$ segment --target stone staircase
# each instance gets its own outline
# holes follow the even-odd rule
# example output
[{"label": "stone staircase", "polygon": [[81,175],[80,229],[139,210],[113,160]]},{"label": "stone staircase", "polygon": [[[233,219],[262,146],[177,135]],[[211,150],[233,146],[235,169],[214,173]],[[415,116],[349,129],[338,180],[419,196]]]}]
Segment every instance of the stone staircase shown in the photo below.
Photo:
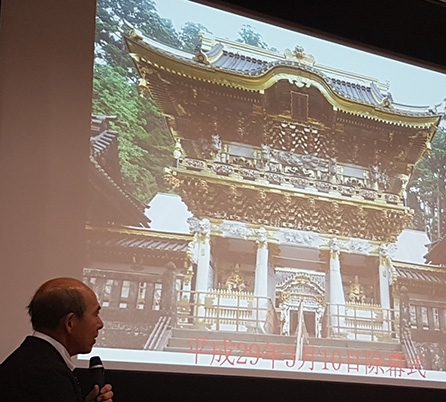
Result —
[{"label": "stone staircase", "polygon": [[271,359],[274,352],[275,354],[275,360],[292,359],[295,352],[295,346],[296,338],[285,336],[254,333],[247,333],[223,331],[213,331],[193,329],[183,329],[173,328],[164,350],[174,352],[197,353],[207,355],[213,355],[217,357],[222,354],[230,355],[232,357],[240,357],[251,358],[255,357]]},{"label": "stone staircase", "polygon": [[[266,359],[282,360],[287,359],[294,359],[296,347],[296,337],[289,336],[265,334],[200,330],[201,329],[173,328],[164,348],[164,351],[190,353],[197,353],[210,355],[214,354],[225,353],[234,357],[239,356],[251,357],[256,356]],[[335,366],[342,364],[375,366],[387,366],[390,359],[399,360],[400,367],[407,367],[402,348],[398,342],[382,342],[360,341],[343,339],[309,338],[305,344],[303,350],[302,359],[309,360]]]},{"label": "stone staircase", "polygon": [[307,345],[305,345],[304,354],[310,355],[314,354],[314,360],[336,366],[340,361],[344,364],[376,366],[401,365],[401,367],[407,367],[406,361],[401,344],[398,342],[377,342],[342,339],[318,338],[310,338]]}]

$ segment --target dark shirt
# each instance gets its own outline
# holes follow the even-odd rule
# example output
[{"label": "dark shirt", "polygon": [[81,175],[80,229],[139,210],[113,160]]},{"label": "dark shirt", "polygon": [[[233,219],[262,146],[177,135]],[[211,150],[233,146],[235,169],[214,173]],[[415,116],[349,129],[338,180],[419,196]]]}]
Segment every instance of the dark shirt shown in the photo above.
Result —
[{"label": "dark shirt", "polygon": [[67,366],[59,352],[49,343],[42,339],[29,336],[24,341],[0,366],[0,401],[11,402],[83,402],[80,388],[75,376]]}]

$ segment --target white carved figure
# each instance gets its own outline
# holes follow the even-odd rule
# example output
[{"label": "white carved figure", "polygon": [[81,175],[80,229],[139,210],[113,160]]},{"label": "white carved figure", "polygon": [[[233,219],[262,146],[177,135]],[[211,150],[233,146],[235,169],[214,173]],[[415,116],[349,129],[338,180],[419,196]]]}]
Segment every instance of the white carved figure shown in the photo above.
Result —
[{"label": "white carved figure", "polygon": [[183,153],[182,145],[181,144],[180,139],[177,139],[175,145],[174,152],[173,154],[175,159],[180,159],[182,157]]},{"label": "white carved figure", "polygon": [[328,176],[329,182],[333,183],[337,183],[338,182],[337,173],[338,168],[337,163],[337,159],[335,158],[329,158],[328,163]]},{"label": "white carved figure", "polygon": [[190,242],[189,242],[187,247],[186,256],[190,263],[197,263],[197,246],[195,241],[194,240]]},{"label": "white carved figure", "polygon": [[341,248],[341,244],[339,240],[336,238],[334,238],[330,240],[329,244],[330,250],[332,253],[333,254],[337,254],[339,253]]},{"label": "white carved figure", "polygon": [[380,175],[379,167],[377,165],[372,165],[374,166],[370,166],[369,172],[370,186],[372,189],[378,190],[378,182]]},{"label": "white carved figure", "polygon": [[198,232],[201,234],[208,235],[210,234],[211,226],[210,221],[206,218],[201,220],[198,222]]},{"label": "white carved figure", "polygon": [[263,227],[262,227],[258,229],[257,234],[257,242],[260,243],[267,243],[268,238],[268,234],[267,230]]},{"label": "white carved figure", "polygon": [[211,146],[211,150],[215,153],[217,153],[221,151],[222,143],[219,135],[217,134],[213,134],[212,137]]},{"label": "white carved figure", "polygon": [[187,219],[187,224],[188,222],[189,226],[190,233],[194,233],[198,232],[199,223],[199,219],[198,219],[195,217],[191,217]]},{"label": "white carved figure", "polygon": [[260,168],[265,169],[266,169],[271,158],[271,149],[268,145],[262,144],[261,143],[260,160]]}]

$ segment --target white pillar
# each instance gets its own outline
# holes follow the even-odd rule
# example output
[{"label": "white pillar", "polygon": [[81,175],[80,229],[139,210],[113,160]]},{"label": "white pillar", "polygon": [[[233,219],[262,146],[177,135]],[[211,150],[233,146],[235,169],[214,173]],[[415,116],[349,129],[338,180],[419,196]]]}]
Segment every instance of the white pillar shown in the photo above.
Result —
[{"label": "white pillar", "polygon": [[205,299],[205,294],[209,289],[211,281],[210,280],[211,273],[210,264],[210,223],[208,219],[204,219],[199,221],[197,230],[194,238],[196,245],[197,277],[196,276],[195,290],[196,292],[195,301],[198,307],[195,311],[196,317],[196,325],[201,326],[206,316]]},{"label": "white pillar", "polygon": [[257,232],[257,242],[258,246],[257,250],[256,263],[255,278],[254,295],[261,299],[257,299],[258,314],[257,318],[261,325],[260,330],[265,331],[265,325],[268,315],[268,240],[268,234],[265,228],[261,227]]},{"label": "white pillar", "polygon": [[380,299],[381,307],[383,310],[383,314],[384,322],[383,329],[389,331],[391,327],[390,300],[390,287],[393,283],[393,268],[391,259],[389,255],[388,249],[386,245],[382,244],[379,248],[379,277]]},{"label": "white pillar", "polygon": [[379,271],[379,279],[380,293],[381,307],[385,309],[389,309],[390,307],[390,294],[388,281],[388,277],[389,275],[387,266],[383,265],[380,258]]},{"label": "white pillar", "polygon": [[380,295],[381,307],[386,309],[390,309],[390,291],[389,287],[392,281],[391,273],[392,275],[391,263],[386,245],[382,244],[379,248],[379,277]]},{"label": "white pillar", "polygon": [[184,264],[184,275],[181,286],[181,294],[179,300],[186,298],[188,301],[190,296],[190,292],[192,289],[192,282],[194,274],[193,269],[193,264],[197,264],[196,245],[196,239],[195,239],[189,243],[187,248],[185,261]]},{"label": "white pillar", "polygon": [[210,268],[210,223],[208,219],[204,219],[199,222],[198,230],[196,234],[196,249],[197,271],[196,283],[195,290],[199,292],[207,292],[209,289],[211,271]]},{"label": "white pillar", "polygon": [[258,246],[257,251],[256,261],[255,280],[254,295],[260,297],[268,297],[268,250],[267,235],[267,231],[263,227],[258,230],[257,236],[258,234],[257,242]]},{"label": "white pillar", "polygon": [[341,333],[345,332],[344,324],[345,322],[345,298],[340,267],[340,247],[339,242],[335,237],[330,243],[330,271],[329,275],[330,277],[329,284],[330,288],[329,292],[330,314],[330,320],[332,327],[333,335],[338,335]]}]

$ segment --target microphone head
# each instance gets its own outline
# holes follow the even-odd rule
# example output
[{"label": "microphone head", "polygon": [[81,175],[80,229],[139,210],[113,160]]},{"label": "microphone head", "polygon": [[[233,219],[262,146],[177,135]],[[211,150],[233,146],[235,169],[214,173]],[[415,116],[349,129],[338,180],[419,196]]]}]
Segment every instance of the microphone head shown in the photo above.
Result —
[{"label": "microphone head", "polygon": [[103,364],[99,356],[93,356],[92,358],[91,356],[89,363],[89,367],[90,369],[95,368],[103,368]]},{"label": "microphone head", "polygon": [[89,367],[89,371],[91,375],[91,379],[94,385],[97,384],[101,390],[105,383],[105,371],[101,360],[99,356],[95,356],[90,358]]}]

